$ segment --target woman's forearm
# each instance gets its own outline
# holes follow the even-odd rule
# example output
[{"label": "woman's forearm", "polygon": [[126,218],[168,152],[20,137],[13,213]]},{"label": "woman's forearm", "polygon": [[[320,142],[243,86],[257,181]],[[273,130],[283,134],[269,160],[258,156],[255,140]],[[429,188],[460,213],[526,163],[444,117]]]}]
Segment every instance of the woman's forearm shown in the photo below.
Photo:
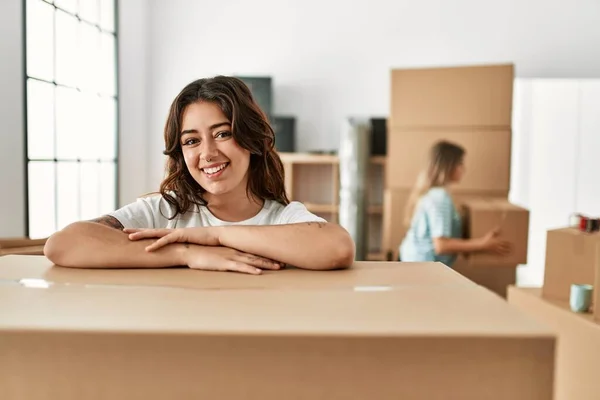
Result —
[{"label": "woman's forearm", "polygon": [[227,226],[218,228],[219,244],[248,253],[254,254],[287,264],[306,269],[323,270],[345,268],[350,267],[354,260],[355,249],[353,241],[347,232],[340,226],[335,224],[316,222],[266,226]]},{"label": "woman's forearm", "polygon": [[182,265],[184,244],[171,244],[155,252],[148,252],[144,250],[153,240],[130,241],[124,232],[93,222],[77,222],[50,236],[45,245],[44,252],[45,256],[57,265],[68,267],[89,268],[156,268],[176,266]]},{"label": "woman's forearm", "polygon": [[445,254],[450,254],[467,253],[481,251],[482,247],[481,240],[479,239],[468,239],[446,238],[434,238],[433,241],[436,254],[440,255]]}]

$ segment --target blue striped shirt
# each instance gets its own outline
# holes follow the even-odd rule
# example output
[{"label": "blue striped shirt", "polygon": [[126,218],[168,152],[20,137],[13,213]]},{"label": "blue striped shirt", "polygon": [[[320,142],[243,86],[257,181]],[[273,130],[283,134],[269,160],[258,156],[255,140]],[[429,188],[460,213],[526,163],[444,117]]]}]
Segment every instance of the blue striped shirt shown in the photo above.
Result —
[{"label": "blue striped shirt", "polygon": [[450,266],[456,261],[456,255],[437,255],[434,249],[433,238],[443,237],[452,238],[462,238],[462,223],[453,201],[448,192],[443,187],[433,187],[417,203],[410,227],[400,247],[400,257],[402,261],[438,261]]}]

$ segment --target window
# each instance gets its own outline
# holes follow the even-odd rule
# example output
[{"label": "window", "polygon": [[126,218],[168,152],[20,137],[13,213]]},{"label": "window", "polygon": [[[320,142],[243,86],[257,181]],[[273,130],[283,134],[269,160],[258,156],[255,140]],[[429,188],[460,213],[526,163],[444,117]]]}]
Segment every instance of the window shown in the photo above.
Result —
[{"label": "window", "polygon": [[28,235],[33,238],[45,237],[77,220],[94,218],[115,209],[117,201],[117,150],[118,142],[117,105],[117,59],[116,0],[24,0],[26,20],[26,101],[27,107],[26,140],[27,145]]}]

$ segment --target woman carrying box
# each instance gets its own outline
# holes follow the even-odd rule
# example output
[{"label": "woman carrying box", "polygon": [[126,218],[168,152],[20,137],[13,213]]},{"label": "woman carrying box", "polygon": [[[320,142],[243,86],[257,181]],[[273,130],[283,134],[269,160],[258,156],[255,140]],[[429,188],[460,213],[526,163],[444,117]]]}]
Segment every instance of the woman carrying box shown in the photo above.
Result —
[{"label": "woman carrying box", "polygon": [[511,250],[508,242],[497,238],[497,231],[491,231],[481,238],[463,239],[461,219],[448,189],[448,185],[460,182],[465,172],[464,160],[465,152],[462,147],[447,141],[440,141],[430,149],[428,166],[421,174],[409,198],[405,213],[405,223],[410,227],[400,247],[400,260],[405,261],[438,261],[452,267],[459,253],[490,252],[502,255],[506,254]]},{"label": "woman carrying box", "polygon": [[309,212],[302,203],[288,201],[284,186],[283,164],[274,148],[274,132],[245,84],[237,78],[219,76],[214,78],[198,80],[187,85],[173,101],[165,126],[166,177],[161,184],[159,194],[148,196],[93,221],[76,222],[51,236],[44,247],[45,255],[56,264],[69,267],[110,268],[155,268],[175,266],[186,266],[197,269],[229,271],[258,274],[263,270],[275,270],[286,264],[306,269],[323,270],[349,267],[354,260],[354,244],[350,236],[341,226],[327,222]]}]

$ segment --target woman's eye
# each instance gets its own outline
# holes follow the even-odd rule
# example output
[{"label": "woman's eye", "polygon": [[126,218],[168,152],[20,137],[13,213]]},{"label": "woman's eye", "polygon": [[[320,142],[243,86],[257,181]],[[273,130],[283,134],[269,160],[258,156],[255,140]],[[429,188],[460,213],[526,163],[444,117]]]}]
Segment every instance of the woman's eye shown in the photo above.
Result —
[{"label": "woman's eye", "polygon": [[222,131],[218,133],[217,132],[216,138],[226,138],[232,136],[232,133],[229,131]]},{"label": "woman's eye", "polygon": [[183,143],[184,146],[189,146],[195,144],[199,142],[199,140],[195,138],[192,138],[185,140]]}]

